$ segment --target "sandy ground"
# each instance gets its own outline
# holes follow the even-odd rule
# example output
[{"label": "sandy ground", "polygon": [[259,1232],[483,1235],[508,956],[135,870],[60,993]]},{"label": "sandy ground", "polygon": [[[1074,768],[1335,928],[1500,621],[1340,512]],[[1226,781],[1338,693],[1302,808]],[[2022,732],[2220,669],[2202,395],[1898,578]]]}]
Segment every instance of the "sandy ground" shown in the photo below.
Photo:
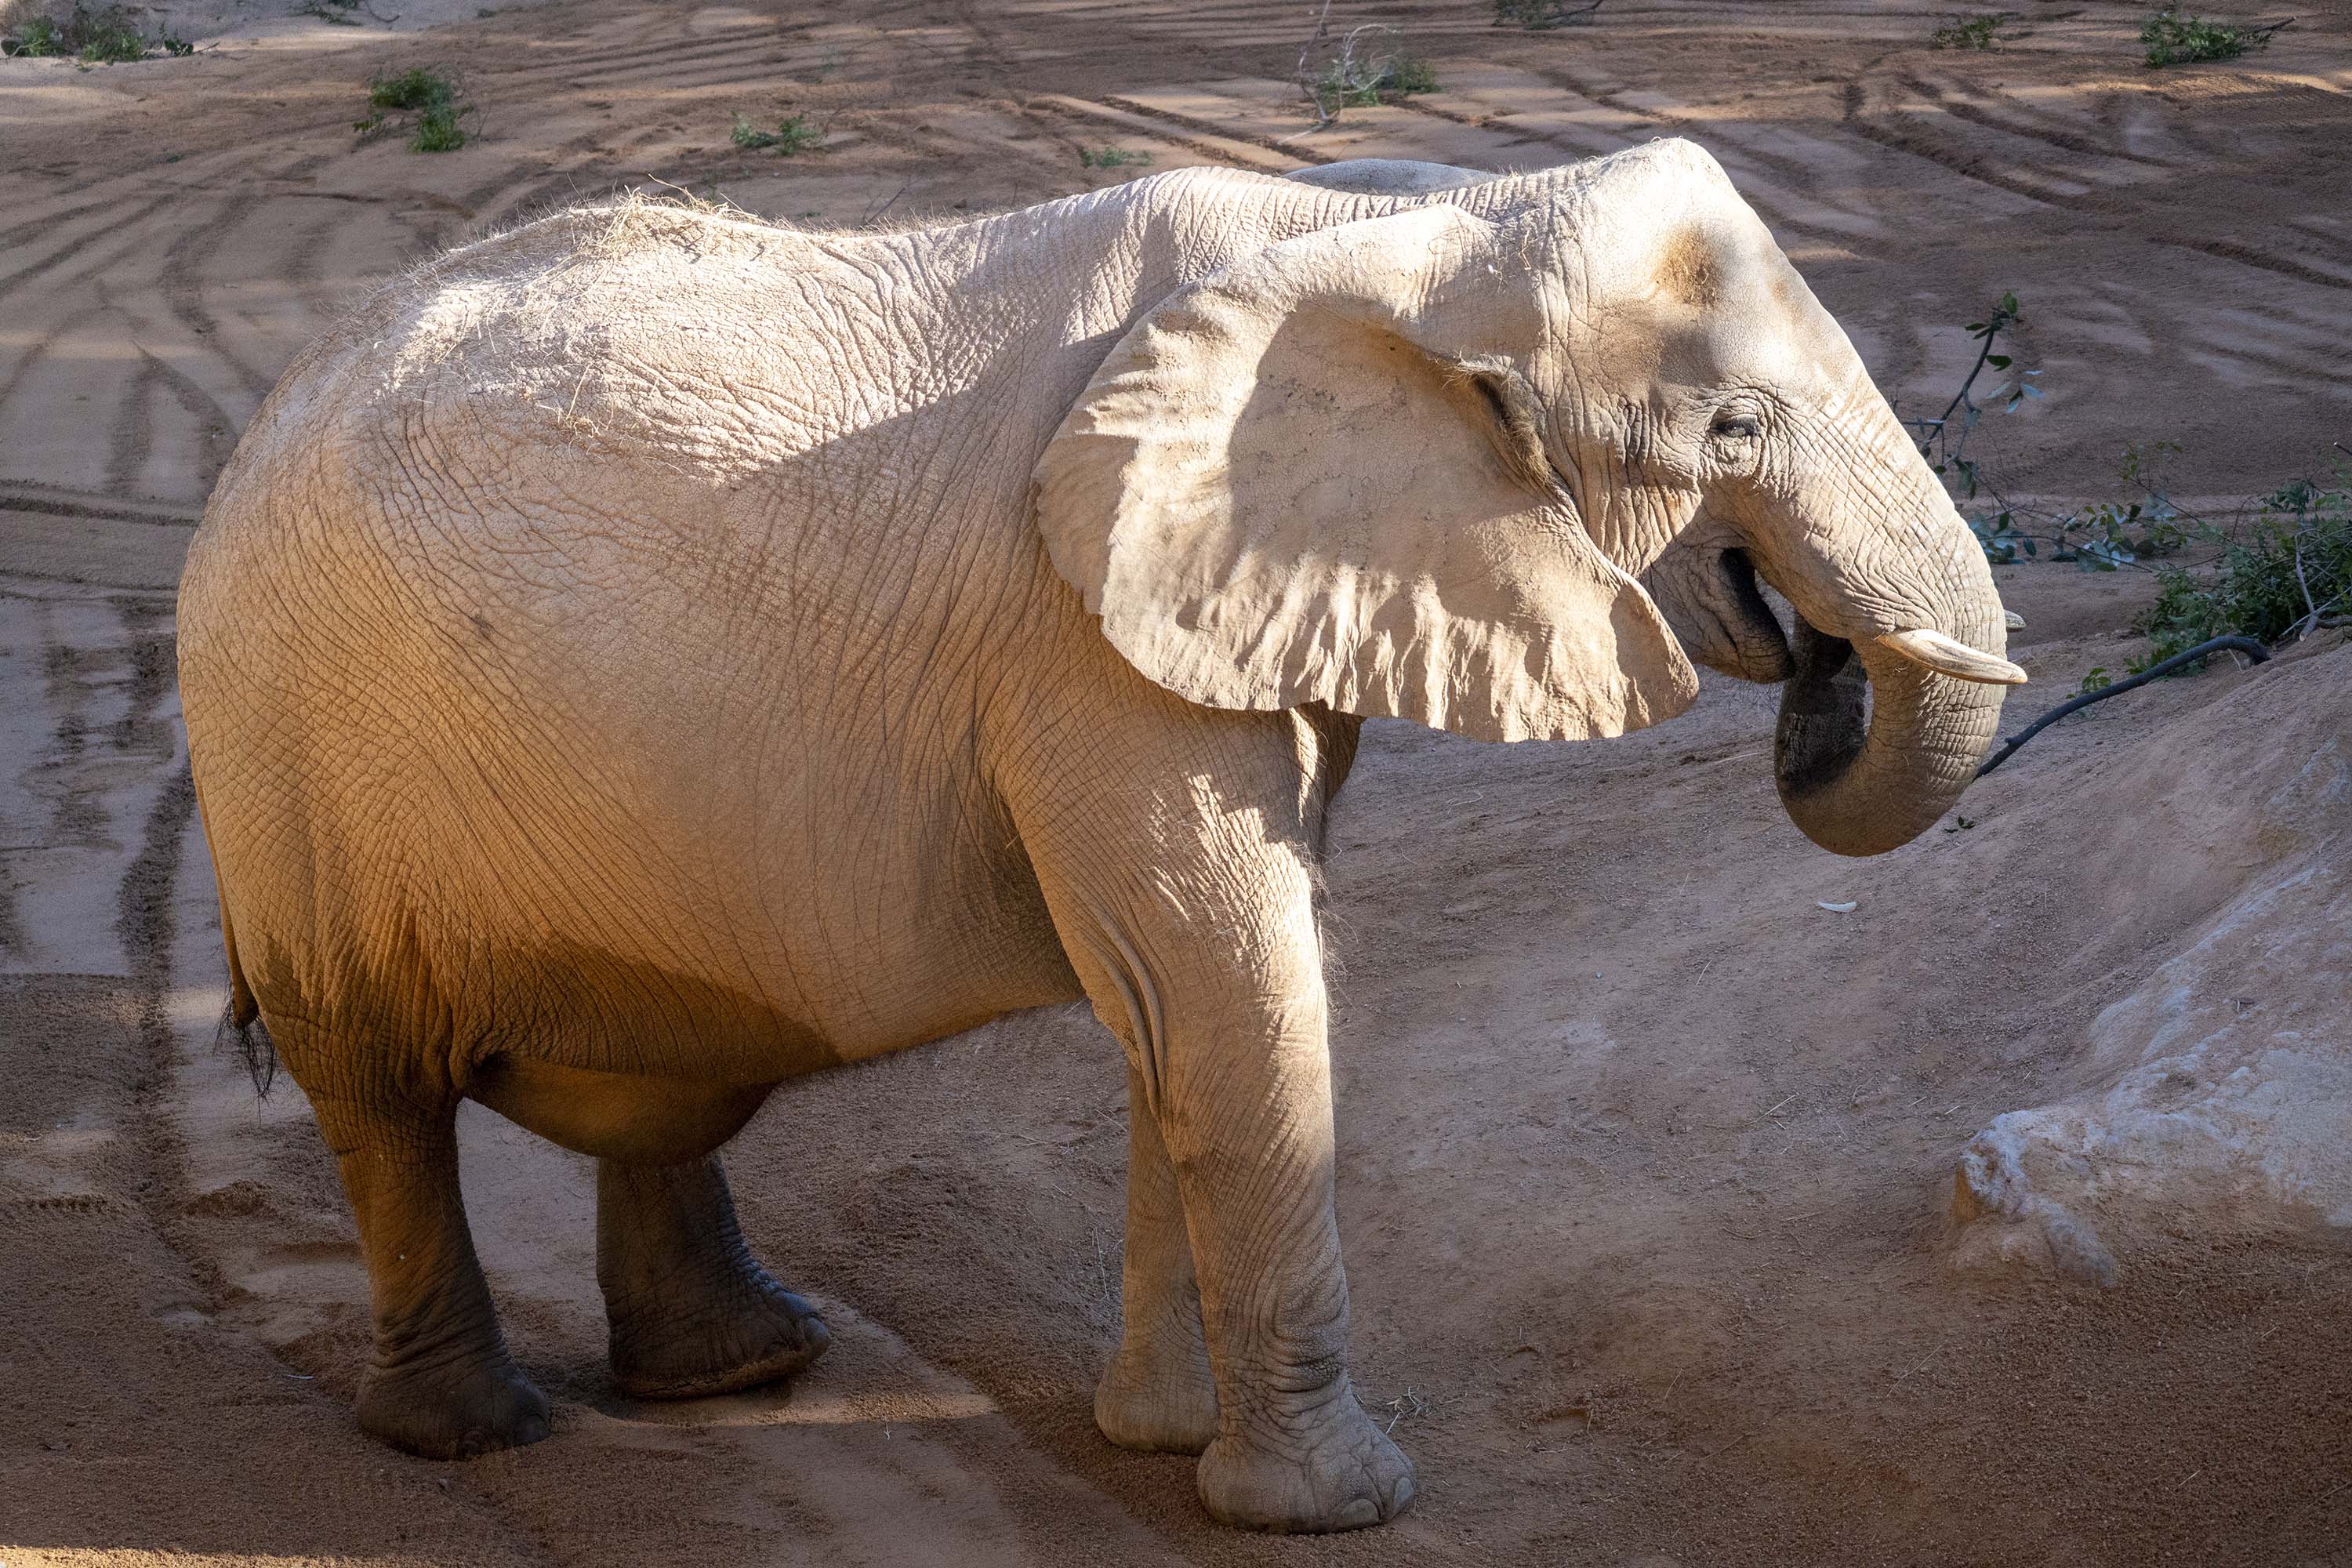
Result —
[{"label": "sandy ground", "polygon": [[[1823,0],[1612,3],[1598,26],[1538,36],[1490,29],[1485,5],[1335,6],[1334,22],[1395,21],[1444,89],[1314,132],[1287,94],[1307,6],[983,2],[667,7],[625,0],[415,9],[341,27],[267,0],[174,2],[156,16],[208,44],[194,57],[82,72],[61,61],[0,61],[0,1553],[4,1563],[2352,1563],[2352,1259],[2342,1235],[2158,1237],[2108,1289],[1946,1268],[1952,1163],[1993,1115],[2098,1087],[2085,1031],[2282,853],[2217,799],[2173,797],[2170,758],[2277,769],[2268,671],[2161,685],[2053,731],[1967,799],[1969,821],[1867,864],[1812,851],[1780,816],[1768,783],[1771,693],[1717,683],[1684,721],[1616,743],[1497,748],[1377,723],[1339,811],[1334,863],[1341,1179],[1360,1384],[1422,1468],[1415,1510],[1381,1532],[1310,1542],[1230,1535],[1198,1511],[1188,1462],[1114,1451],[1091,1430],[1090,1384],[1115,1336],[1124,1101],[1116,1050],[1081,1008],[1038,1014],[780,1093],[730,1155],[747,1229],[778,1274],[826,1306],[837,1349],[794,1389],[664,1408],[622,1401],[604,1371],[586,1165],[481,1113],[466,1125],[471,1211],[519,1356],[559,1403],[551,1441],[461,1467],[406,1459],[361,1437],[348,1406],[364,1342],[364,1283],[330,1161],[290,1084],[261,1100],[211,1040],[223,969],[171,683],[172,589],[193,518],[236,437],[292,352],[354,289],[471,231],[572,197],[662,180],[782,218],[841,225],[1003,206],[1199,161],[1270,170],[1371,153],[1532,166],[1682,132],[1724,160],[1907,413],[1941,404],[1972,349],[1959,325],[2014,289],[2051,398],[1980,433],[1979,451],[2021,494],[2105,497],[2126,442],[2177,439],[2181,490],[2229,497],[2326,469],[2330,440],[2352,441],[2352,6],[2310,4],[2272,50],[2232,66],[2148,74],[2129,47],[2140,5],[2026,3],[2016,42],[1981,57],[1923,48],[1937,6]],[[2034,678],[2013,725],[2131,651],[2119,636],[2149,581],[2038,566],[2002,573]],[[478,110],[473,145],[434,158],[351,134],[373,70],[449,66]],[[824,143],[788,162],[729,144],[731,114],[808,113]],[[2347,687],[2352,652],[2318,654],[2283,677],[2313,692]],[[1115,146],[1153,162],[1099,171],[1079,155]]]}]

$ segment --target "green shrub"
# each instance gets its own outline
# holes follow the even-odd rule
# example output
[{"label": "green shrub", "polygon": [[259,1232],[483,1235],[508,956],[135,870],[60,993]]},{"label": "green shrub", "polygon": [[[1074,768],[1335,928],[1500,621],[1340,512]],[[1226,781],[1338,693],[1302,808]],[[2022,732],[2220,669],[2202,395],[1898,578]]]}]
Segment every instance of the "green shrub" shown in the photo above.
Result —
[{"label": "green shrub", "polygon": [[428,109],[419,115],[410,142],[412,151],[429,153],[452,151],[464,146],[467,137],[458,121],[459,110],[453,107],[444,106]]},{"label": "green shrub", "polygon": [[1433,92],[1439,89],[1433,68],[1429,61],[1410,57],[1398,58],[1391,70],[1388,87],[1400,97]]},{"label": "green shrub", "polygon": [[120,18],[120,12],[109,12],[107,19],[96,21],[86,31],[76,56],[84,64],[129,63],[142,59],[148,51],[148,44],[144,37]]},{"label": "green shrub", "polygon": [[780,121],[776,132],[761,130],[740,112],[733,117],[731,139],[736,146],[749,150],[774,149],[780,156],[792,156],[821,142],[824,132],[806,123],[806,113],[793,115]]},{"label": "green shrub", "polygon": [[395,75],[379,75],[369,83],[369,100],[372,107],[388,110],[418,110],[454,100],[454,84],[447,79],[417,67]]},{"label": "green shrub", "polygon": [[1439,90],[1433,66],[1425,60],[1406,57],[1376,56],[1359,60],[1349,52],[1329,62],[1310,89],[1320,116],[1328,120],[1348,107],[1376,107],[1395,98]]},{"label": "green shrub", "polygon": [[1095,151],[1081,149],[1080,161],[1083,167],[1104,169],[1152,163],[1152,154],[1148,152],[1109,148]]},{"label": "green shrub", "polygon": [[1966,17],[1957,17],[1936,29],[1930,37],[1930,47],[1938,49],[1990,50],[1994,47],[1998,30],[2009,17],[2009,13],[1986,13]]},{"label": "green shrub", "polygon": [[1328,119],[1348,107],[1378,106],[1381,100],[1379,88],[1384,73],[1356,66],[1343,59],[1331,62],[1314,84],[1313,92],[1319,112]]},{"label": "green shrub", "polygon": [[36,16],[26,22],[8,50],[12,56],[42,58],[54,56],[61,52],[60,30],[54,20],[46,16]]},{"label": "green shrub", "polygon": [[84,65],[135,62],[156,51],[179,57],[192,53],[194,46],[167,34],[151,38],[140,31],[119,5],[95,9],[79,3],[62,19],[47,14],[27,16],[11,38],[0,38],[0,55],[36,58],[71,55]]},{"label": "green shrub", "polygon": [[471,106],[459,101],[457,84],[448,77],[425,68],[413,68],[396,74],[379,74],[369,81],[369,102],[373,112],[353,125],[364,139],[388,130],[394,114],[414,114],[409,147],[418,153],[449,152],[464,146],[468,137],[462,121],[473,112]]},{"label": "green shrub", "polygon": [[2147,47],[2143,62],[2152,69],[2175,64],[2231,59],[2267,45],[2277,27],[2216,22],[2199,17],[2180,16],[2178,6],[2166,6],[2148,17],[2138,37]]},{"label": "green shrub", "polygon": [[2352,610],[2352,475],[2340,471],[2333,489],[2302,480],[2263,498],[2252,517],[2223,531],[2221,557],[2207,569],[2160,568],[2158,598],[2135,621],[2135,629],[2150,638],[2151,647],[2135,671],[2214,637],[2242,634],[2272,644],[2304,635],[2317,626],[2340,624]]}]

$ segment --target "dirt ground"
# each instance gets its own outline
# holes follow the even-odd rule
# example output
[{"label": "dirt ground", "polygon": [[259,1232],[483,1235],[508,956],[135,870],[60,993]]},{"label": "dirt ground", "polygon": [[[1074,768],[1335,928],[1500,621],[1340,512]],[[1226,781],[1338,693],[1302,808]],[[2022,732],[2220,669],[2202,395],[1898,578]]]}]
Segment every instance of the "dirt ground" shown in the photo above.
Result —
[{"label": "dirt ground", "polygon": [[[730,1154],[747,1230],[777,1274],[825,1306],[836,1349],[793,1389],[665,1407],[623,1401],[604,1370],[587,1165],[482,1113],[466,1123],[468,1203],[518,1356],[558,1403],[547,1443],[461,1466],[415,1461],[362,1438],[349,1406],[365,1342],[365,1285],[331,1162],[289,1083],[262,1100],[211,1037],[225,978],[171,682],[172,592],[191,523],[237,435],[293,351],[358,288],[476,229],[613,187],[666,182],[785,219],[842,226],[1003,207],[1202,161],[1269,171],[1362,154],[1529,167],[1685,133],[1729,167],[1906,414],[1941,406],[1974,350],[1961,326],[2013,289],[2050,397],[1979,431],[1978,451],[2018,495],[2105,498],[2128,442],[2177,440],[2176,489],[2231,498],[2325,470],[2352,425],[2352,4],[2307,4],[2269,50],[2231,64],[2146,72],[2130,41],[2145,5],[2032,1],[1996,53],[1928,50],[1938,5],[1838,0],[1612,0],[1589,27],[1496,31],[1487,4],[1333,6],[1334,26],[1393,22],[1441,90],[1313,130],[1286,85],[1312,6],[1036,0],[669,6],[632,0],[360,7],[345,26],[269,0],[174,0],[156,12],[200,52],[125,67],[0,60],[0,1563],[733,1563],[2352,1564],[2352,1255],[2344,1234],[2145,1237],[2110,1289],[1947,1267],[1954,1158],[1993,1115],[2100,1087],[2084,1031],[2278,855],[2211,778],[2285,768],[2265,691],[2345,689],[2352,652],[2149,688],[2052,731],[1967,798],[1966,818],[1869,863],[1814,851],[1781,816],[1768,778],[1773,693],[1717,682],[1685,719],[1613,743],[1489,747],[1381,722],[1340,803],[1331,868],[1342,1202],[1359,1384],[1421,1468],[1413,1511],[1378,1532],[1285,1542],[1220,1531],[1192,1500],[1190,1461],[1120,1453],[1092,1431],[1090,1386],[1115,1337],[1125,1100],[1117,1050],[1082,1008],[1022,1016],[895,1059],[788,1086]],[[2147,574],[2004,570],[2028,687],[2007,729],[2123,659]],[[442,156],[353,136],[371,73],[416,63],[460,76],[477,138]],[[808,114],[824,142],[788,160],[730,144],[731,115]]]}]

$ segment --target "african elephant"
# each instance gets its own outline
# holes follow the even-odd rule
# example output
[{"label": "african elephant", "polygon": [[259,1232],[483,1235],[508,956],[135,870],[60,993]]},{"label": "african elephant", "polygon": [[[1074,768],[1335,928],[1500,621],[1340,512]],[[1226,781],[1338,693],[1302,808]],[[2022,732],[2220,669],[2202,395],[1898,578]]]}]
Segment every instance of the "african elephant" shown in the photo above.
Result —
[{"label": "african elephant", "polygon": [[[639,201],[565,212],[446,255],[380,294],[290,368],[225,470],[187,562],[178,623],[185,717],[241,1026],[259,1015],[338,1158],[371,1278],[375,1348],[358,1404],[364,1428],[420,1454],[455,1456],[543,1436],[549,1405],[509,1357],[459,1204],[453,1116],[465,1097],[598,1161],[598,1263],[618,1384],[635,1395],[695,1395],[786,1375],[824,1349],[825,1331],[745,1249],[716,1152],[782,1080],[1082,995],[1125,1047],[1131,1101],[1123,1333],[1095,1404],[1114,1443],[1199,1454],[1199,1495],[1222,1521],[1292,1531],[1370,1525],[1408,1501],[1412,1469],[1350,1391],[1316,882],[1327,817],[1370,714],[1495,741],[1613,735],[1674,717],[1696,692],[1693,663],[1784,687],[1776,778],[1789,814],[1821,846],[1858,856],[1899,847],[1938,818],[1969,778],[2015,670],[1985,560],[1836,326],[1708,155],[1671,140],[1591,163],[1430,194],[1364,195],[1232,171],[1187,169],[988,219],[893,234],[813,234]],[[1759,575],[1795,607],[1793,647],[1759,592]]]}]

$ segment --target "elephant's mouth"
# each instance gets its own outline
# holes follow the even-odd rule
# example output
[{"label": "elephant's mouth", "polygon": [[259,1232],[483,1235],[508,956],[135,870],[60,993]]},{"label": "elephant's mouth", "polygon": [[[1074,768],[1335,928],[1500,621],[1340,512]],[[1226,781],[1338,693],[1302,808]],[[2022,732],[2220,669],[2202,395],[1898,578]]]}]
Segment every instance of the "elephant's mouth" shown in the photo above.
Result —
[{"label": "elephant's mouth", "polygon": [[1742,677],[1765,683],[1789,679],[1798,668],[1780,621],[1764,596],[1753,564],[1745,548],[1732,547],[1718,552],[1713,564],[1719,598],[1727,613],[1717,616]]},{"label": "elephant's mouth", "polygon": [[1795,668],[1782,618],[1767,597],[1748,550],[1740,543],[1689,540],[1667,551],[1649,568],[1643,580],[1693,660],[1720,673],[1757,683],[1779,683],[1790,678]]}]

